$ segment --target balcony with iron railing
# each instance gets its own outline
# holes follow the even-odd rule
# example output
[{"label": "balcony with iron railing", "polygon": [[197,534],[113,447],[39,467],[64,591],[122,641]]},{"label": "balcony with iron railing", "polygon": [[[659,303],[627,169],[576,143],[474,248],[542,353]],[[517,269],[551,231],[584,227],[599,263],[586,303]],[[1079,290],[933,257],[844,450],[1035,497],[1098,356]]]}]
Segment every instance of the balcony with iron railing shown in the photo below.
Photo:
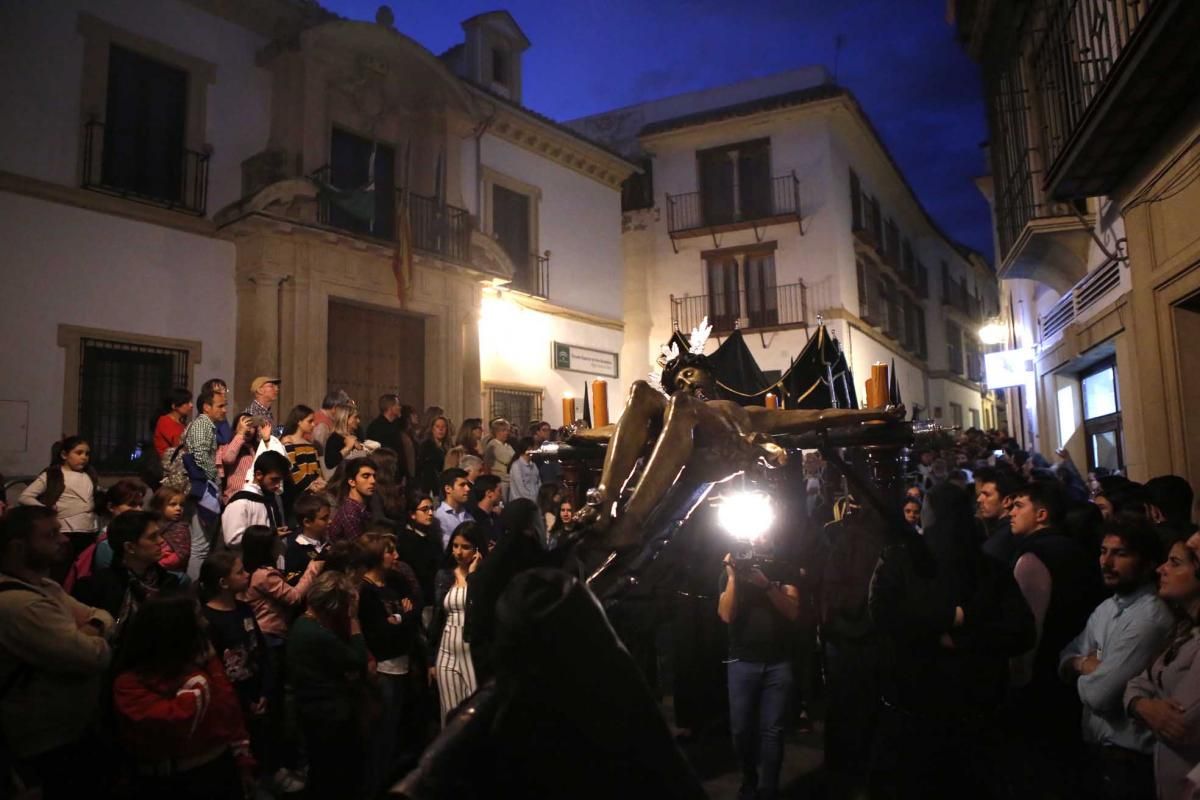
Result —
[{"label": "balcony with iron railing", "polygon": [[514,259],[515,272],[508,288],[520,292],[545,299],[549,297],[550,261],[550,250],[543,254],[531,253],[523,264]]},{"label": "balcony with iron railing", "polygon": [[793,172],[770,179],[763,191],[754,191],[754,187],[740,186],[726,196],[702,191],[679,194],[666,194],[666,199],[669,235],[674,239],[692,237],[795,221],[799,222],[801,217],[800,182]]},{"label": "balcony with iron railing", "polygon": [[1029,31],[1029,66],[1037,93],[1047,167],[1044,184],[1048,195],[1060,200],[1109,194],[1178,117],[1178,112],[1195,98],[1195,77],[1200,71],[1200,5],[1193,0],[1037,0]]},{"label": "balcony with iron railing", "polygon": [[115,129],[92,115],[84,125],[81,167],[81,188],[198,216],[205,216],[207,200],[209,153],[187,149],[166,134],[156,134],[144,129]]},{"label": "balcony with iron railing", "polygon": [[713,294],[670,296],[672,325],[677,330],[693,330],[707,316],[715,334],[728,333],[734,330],[778,330],[808,326],[808,287],[802,282],[756,290]]},{"label": "balcony with iron railing", "polygon": [[345,190],[332,185],[330,168],[322,167],[310,176],[318,188],[318,223],[349,232],[393,243],[399,242],[405,231],[410,232],[412,248],[452,261],[470,263],[471,216],[468,211],[439,201],[436,197],[422,195],[402,189],[379,193],[370,189]]}]

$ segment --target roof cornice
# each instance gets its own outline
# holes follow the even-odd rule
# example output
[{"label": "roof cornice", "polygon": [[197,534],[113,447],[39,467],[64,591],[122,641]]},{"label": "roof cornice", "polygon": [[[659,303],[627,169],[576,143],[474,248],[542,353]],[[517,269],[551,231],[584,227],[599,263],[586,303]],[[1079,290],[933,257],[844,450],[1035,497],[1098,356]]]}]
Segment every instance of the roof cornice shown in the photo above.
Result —
[{"label": "roof cornice", "polygon": [[486,132],[576,172],[612,189],[619,190],[622,183],[630,174],[638,171],[638,166],[622,158],[548,118],[505,100],[465,80],[466,85],[485,108],[490,103],[495,109],[487,124]]}]

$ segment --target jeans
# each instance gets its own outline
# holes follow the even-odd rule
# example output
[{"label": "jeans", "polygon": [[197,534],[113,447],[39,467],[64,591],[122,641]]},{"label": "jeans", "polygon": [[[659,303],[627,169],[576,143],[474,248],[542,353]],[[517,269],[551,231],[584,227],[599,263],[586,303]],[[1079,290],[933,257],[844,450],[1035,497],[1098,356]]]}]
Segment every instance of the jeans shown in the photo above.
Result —
[{"label": "jeans", "polygon": [[206,527],[202,520],[202,515],[195,507],[195,501],[189,499],[189,506],[192,511],[189,522],[191,534],[191,551],[186,570],[187,577],[194,583],[198,581],[201,565],[210,553],[212,540],[210,531]]},{"label": "jeans", "polygon": [[740,762],[743,778],[740,797],[756,797],[760,800],[774,800],[777,794],[784,749],[784,726],[793,680],[790,662],[763,663],[735,660],[728,663],[728,682],[731,728],[734,747]]}]

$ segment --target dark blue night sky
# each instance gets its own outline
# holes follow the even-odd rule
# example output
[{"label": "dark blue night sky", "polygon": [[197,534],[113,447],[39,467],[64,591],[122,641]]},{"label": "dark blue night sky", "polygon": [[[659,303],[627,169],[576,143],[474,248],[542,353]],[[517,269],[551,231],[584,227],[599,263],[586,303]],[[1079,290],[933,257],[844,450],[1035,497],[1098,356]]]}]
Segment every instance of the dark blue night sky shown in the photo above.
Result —
[{"label": "dark blue night sky", "polygon": [[[987,137],[979,71],[957,43],[945,16],[946,0],[526,0],[443,0],[439,2],[392,2],[397,28],[437,54],[462,40],[461,20],[485,11],[508,9],[533,43],[524,60],[524,104],[560,121],[673,94],[740,81],[810,64],[821,64],[834,71],[837,37],[843,41],[836,79],[856,95],[926,208],[948,234],[992,258],[992,243],[988,206],[972,182],[985,168],[981,145]],[[321,0],[325,7],[350,19],[372,20],[379,3],[372,0]]]}]

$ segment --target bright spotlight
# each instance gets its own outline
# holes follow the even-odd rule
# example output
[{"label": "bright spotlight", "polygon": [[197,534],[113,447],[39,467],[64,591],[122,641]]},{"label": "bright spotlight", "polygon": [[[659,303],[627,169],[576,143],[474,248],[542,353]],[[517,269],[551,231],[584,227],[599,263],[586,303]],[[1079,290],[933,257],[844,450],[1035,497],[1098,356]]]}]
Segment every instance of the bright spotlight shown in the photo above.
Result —
[{"label": "bright spotlight", "polygon": [[748,542],[757,539],[769,530],[775,519],[775,514],[769,494],[758,491],[728,493],[723,496],[717,511],[719,524],[736,538]]},{"label": "bright spotlight", "polygon": [[993,345],[1006,344],[1008,339],[1008,332],[1006,327],[1002,323],[996,322],[991,322],[981,327],[978,333],[981,343],[988,345]]}]

